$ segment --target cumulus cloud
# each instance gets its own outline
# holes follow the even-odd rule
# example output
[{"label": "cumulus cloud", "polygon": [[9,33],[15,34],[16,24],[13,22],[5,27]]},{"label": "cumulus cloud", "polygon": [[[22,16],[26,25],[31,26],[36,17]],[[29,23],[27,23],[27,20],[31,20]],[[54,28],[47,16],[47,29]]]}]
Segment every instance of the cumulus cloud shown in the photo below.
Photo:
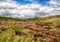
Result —
[{"label": "cumulus cloud", "polygon": [[[15,2],[11,0],[0,0],[0,16],[10,17],[17,18],[28,18],[41,17],[46,17],[56,15],[55,12],[55,8],[48,6],[42,6],[39,4],[29,4],[23,5],[19,5]],[[58,15],[59,15],[59,14],[58,13]]]},{"label": "cumulus cloud", "polygon": [[59,0],[50,0],[49,4],[53,7],[57,7],[58,2],[57,1]]},{"label": "cumulus cloud", "polygon": [[55,15],[60,15],[60,7],[59,3],[60,5],[60,0],[50,0],[50,2],[49,2],[51,7],[54,7],[55,9],[55,13],[54,11]]}]

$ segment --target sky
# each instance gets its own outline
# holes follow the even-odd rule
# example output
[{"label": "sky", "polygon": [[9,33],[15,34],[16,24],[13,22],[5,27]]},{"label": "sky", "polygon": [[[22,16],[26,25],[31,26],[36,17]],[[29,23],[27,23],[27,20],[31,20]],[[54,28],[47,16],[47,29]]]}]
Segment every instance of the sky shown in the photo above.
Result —
[{"label": "sky", "polygon": [[[41,18],[46,17],[57,15],[60,15],[60,10],[59,12],[60,8],[60,4],[59,2],[58,4],[59,0],[0,0],[0,16],[7,17],[20,18],[32,18],[39,17],[37,18],[43,17]],[[58,1],[58,2],[57,3],[57,1]],[[57,10],[58,10],[58,11],[57,12]]]},{"label": "sky", "polygon": [[50,1],[48,0],[15,0],[17,3],[25,5],[23,4],[27,5],[25,4],[30,4],[37,3],[43,5],[48,5],[48,3],[46,3]]}]

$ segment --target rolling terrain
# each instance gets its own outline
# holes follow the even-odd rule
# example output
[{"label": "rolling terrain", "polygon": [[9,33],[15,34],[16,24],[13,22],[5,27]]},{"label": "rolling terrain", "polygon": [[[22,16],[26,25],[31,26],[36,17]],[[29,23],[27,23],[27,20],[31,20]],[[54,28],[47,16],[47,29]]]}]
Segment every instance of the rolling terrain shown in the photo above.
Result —
[{"label": "rolling terrain", "polygon": [[6,17],[0,17],[0,42],[60,42],[60,16],[53,16],[44,18],[39,18],[25,19],[14,18]]}]

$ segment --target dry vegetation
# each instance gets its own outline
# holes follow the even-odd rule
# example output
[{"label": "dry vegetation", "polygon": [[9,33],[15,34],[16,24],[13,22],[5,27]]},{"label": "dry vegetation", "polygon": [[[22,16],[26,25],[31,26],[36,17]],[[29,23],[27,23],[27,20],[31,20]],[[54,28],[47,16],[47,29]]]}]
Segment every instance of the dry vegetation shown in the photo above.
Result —
[{"label": "dry vegetation", "polygon": [[60,16],[51,16],[53,17],[44,18],[40,18],[28,19],[24,20],[26,19],[22,20],[23,19],[19,20],[21,19],[10,18],[0,17],[0,42],[60,42]]}]

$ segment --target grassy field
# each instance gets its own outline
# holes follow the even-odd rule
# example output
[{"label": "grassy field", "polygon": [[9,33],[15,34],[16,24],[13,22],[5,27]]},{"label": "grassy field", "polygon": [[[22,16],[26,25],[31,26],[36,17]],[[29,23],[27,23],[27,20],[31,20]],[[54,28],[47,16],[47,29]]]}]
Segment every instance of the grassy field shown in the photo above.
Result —
[{"label": "grassy field", "polygon": [[25,19],[14,18],[6,17],[0,17],[0,42],[60,42],[60,16],[53,16],[44,18],[39,18]]}]

